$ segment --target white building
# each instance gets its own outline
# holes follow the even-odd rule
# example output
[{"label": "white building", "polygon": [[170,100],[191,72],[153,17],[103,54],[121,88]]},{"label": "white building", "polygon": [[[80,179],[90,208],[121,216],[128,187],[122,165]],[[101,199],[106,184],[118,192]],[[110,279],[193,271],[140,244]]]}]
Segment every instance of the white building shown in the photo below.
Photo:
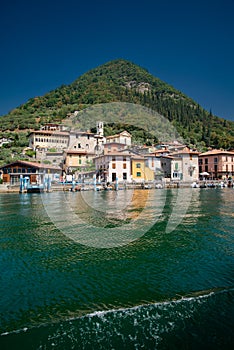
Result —
[{"label": "white building", "polygon": [[41,149],[45,149],[43,150],[47,151],[50,149],[54,149],[58,151],[63,150],[68,148],[69,140],[69,132],[54,130],[41,130],[37,131],[34,131],[30,133],[29,138],[29,147],[33,149],[34,150]]},{"label": "white building", "polygon": [[187,147],[183,148],[185,149],[172,153],[170,156],[172,157],[171,164],[171,178],[174,180],[181,180],[184,182],[193,182],[198,180],[199,178],[198,156],[200,154],[196,151],[192,151]]},{"label": "white building", "polygon": [[104,154],[94,158],[95,165],[97,176],[98,181],[113,182],[117,179],[121,182],[122,181],[131,181],[131,154],[122,152],[111,152],[113,153]]},{"label": "white building", "polygon": [[164,173],[162,169],[161,162],[161,157],[154,154],[146,154],[144,155],[145,161],[145,163],[148,168],[154,172],[155,178],[156,179],[164,175]]},{"label": "white building", "polygon": [[108,136],[106,138],[106,143],[114,143],[112,142],[124,144],[126,146],[131,146],[131,134],[124,130],[124,131],[114,135]]}]

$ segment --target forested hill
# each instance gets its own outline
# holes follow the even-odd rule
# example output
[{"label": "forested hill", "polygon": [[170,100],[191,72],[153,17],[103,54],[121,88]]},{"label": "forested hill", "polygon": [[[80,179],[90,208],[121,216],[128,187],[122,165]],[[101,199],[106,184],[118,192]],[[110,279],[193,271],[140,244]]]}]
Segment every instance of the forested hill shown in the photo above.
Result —
[{"label": "forested hill", "polygon": [[234,148],[234,122],[225,120],[212,115],[212,113],[205,110],[197,103],[173,87],[153,76],[146,70],[126,60],[119,59],[107,63],[89,71],[69,85],[64,85],[40,97],[31,98],[28,102],[13,110],[7,115],[0,118],[0,128],[3,132],[7,130],[13,131],[17,129],[37,129],[42,124],[46,122],[61,121],[66,117],[68,113],[83,109],[93,104],[111,102],[128,102],[142,105],[156,111],[170,120],[176,127],[179,133],[187,142],[190,145],[198,146],[199,148],[210,147],[229,149]]}]

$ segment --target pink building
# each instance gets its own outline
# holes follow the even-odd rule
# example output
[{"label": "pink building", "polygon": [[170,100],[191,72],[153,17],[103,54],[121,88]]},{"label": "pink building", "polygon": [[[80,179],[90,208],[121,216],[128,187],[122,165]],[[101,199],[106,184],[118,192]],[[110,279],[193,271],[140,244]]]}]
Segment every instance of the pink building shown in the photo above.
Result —
[{"label": "pink building", "polygon": [[214,179],[219,178],[226,178],[234,176],[234,151],[214,150],[212,150],[207,152],[199,154],[199,172],[200,174],[205,172],[209,173],[210,177]]}]

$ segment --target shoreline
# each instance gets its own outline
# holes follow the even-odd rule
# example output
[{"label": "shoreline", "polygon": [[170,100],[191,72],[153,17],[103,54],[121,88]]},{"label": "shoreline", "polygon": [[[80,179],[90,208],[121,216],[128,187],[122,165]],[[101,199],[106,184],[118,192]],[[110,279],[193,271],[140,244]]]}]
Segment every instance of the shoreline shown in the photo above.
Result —
[{"label": "shoreline", "polygon": [[[144,184],[140,183],[132,183],[124,184],[120,183],[117,190],[140,189],[144,190],[157,189],[186,188],[233,188],[233,184],[230,186],[222,180],[202,180],[196,182],[197,186],[198,187],[192,186],[195,182],[161,182],[149,183],[145,182]],[[109,188],[105,189],[100,185],[97,184],[96,190],[94,188],[94,184],[78,184],[74,189],[71,184],[52,184],[50,191],[44,191],[46,192],[69,191],[71,192],[90,191],[98,191],[96,192],[108,190],[116,191],[114,184]],[[0,184],[0,194],[5,193],[20,193],[20,186],[16,185],[12,186],[8,184]],[[26,189],[24,193],[27,193]]]}]

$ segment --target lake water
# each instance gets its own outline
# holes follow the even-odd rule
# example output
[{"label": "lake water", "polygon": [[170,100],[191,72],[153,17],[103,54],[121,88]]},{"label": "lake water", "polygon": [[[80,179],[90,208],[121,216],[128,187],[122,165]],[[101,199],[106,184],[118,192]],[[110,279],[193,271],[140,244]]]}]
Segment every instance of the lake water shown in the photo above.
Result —
[{"label": "lake water", "polygon": [[[234,212],[234,189],[199,189],[137,190],[127,195],[128,191],[84,192],[71,193],[55,192],[47,194],[0,194],[0,200],[0,338],[0,349],[166,349],[231,349],[234,343],[234,259],[233,252]],[[169,217],[176,229],[167,229]],[[108,241],[115,243],[108,247]],[[177,211],[173,220],[173,210]],[[133,221],[132,229],[127,229]]]}]

